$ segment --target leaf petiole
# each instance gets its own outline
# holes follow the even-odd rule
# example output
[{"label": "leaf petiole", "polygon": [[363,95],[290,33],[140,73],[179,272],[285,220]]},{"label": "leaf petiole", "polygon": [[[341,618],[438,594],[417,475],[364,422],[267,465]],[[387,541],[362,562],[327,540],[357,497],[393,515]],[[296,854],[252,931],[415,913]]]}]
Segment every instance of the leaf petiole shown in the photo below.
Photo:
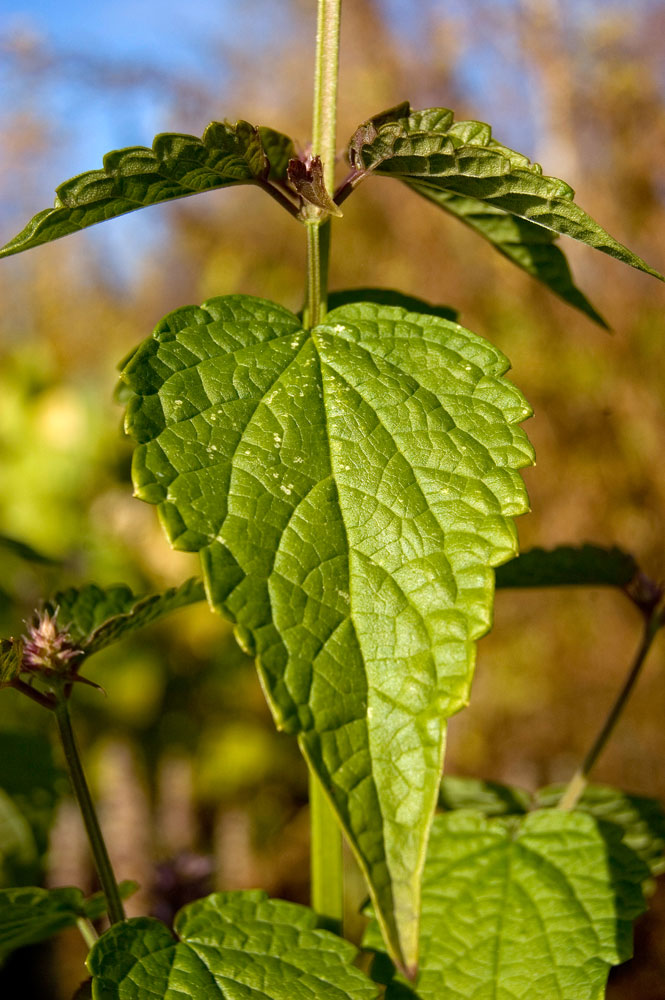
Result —
[{"label": "leaf petiole", "polygon": [[564,810],[573,810],[587,787],[589,775],[610,738],[632,692],[657,633],[665,622],[665,611],[661,609],[653,612],[646,617],[642,638],[626,680],[591,747],[585,757],[583,762],[570,781],[558,804],[558,808]]}]

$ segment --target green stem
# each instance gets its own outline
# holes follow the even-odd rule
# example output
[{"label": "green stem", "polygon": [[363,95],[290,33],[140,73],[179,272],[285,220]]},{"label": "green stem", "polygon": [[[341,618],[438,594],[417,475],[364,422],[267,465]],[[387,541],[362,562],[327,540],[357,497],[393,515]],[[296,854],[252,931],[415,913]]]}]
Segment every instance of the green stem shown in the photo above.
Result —
[{"label": "green stem", "polygon": [[307,239],[307,276],[306,299],[304,318],[306,328],[311,328],[317,325],[322,318],[321,265],[321,254],[320,227],[319,223],[308,223],[306,227]]},{"label": "green stem", "polygon": [[570,781],[557,807],[564,810],[574,809],[578,803],[588,784],[588,777],[609,740],[631,694],[656,635],[663,624],[663,612],[654,612],[646,618],[642,639],[625,682],[583,762]]},{"label": "green stem", "polygon": [[309,785],[311,840],[311,902],[313,908],[320,918],[322,926],[337,933],[341,933],[343,920],[343,861],[341,835],[337,821],[319,779],[310,771]]},{"label": "green stem", "polygon": [[91,921],[85,917],[79,917],[76,922],[77,927],[89,950],[92,948],[98,939],[98,935]]},{"label": "green stem", "polygon": [[112,924],[125,920],[125,915],[117,884],[82,766],[69,715],[67,702],[63,697],[58,703],[54,710],[69,775],[82,816],[102,889],[106,897],[109,919]]},{"label": "green stem", "polygon": [[339,37],[341,13],[341,0],[318,0],[318,10],[312,139],[312,155],[321,157],[324,181],[328,192],[334,191],[334,177],[336,150],[336,125]]},{"label": "green stem", "polygon": [[[334,190],[339,39],[341,11],[341,0],[318,0],[318,11],[312,137],[312,155],[321,157],[325,187],[330,193]],[[312,906],[329,928],[341,931],[343,916],[343,876],[342,837],[337,819],[318,779],[310,774],[311,856],[311,888]],[[314,222],[307,225],[307,255],[308,269],[305,317],[307,327],[313,327],[322,320],[326,313],[330,238],[330,221],[323,223]]]}]

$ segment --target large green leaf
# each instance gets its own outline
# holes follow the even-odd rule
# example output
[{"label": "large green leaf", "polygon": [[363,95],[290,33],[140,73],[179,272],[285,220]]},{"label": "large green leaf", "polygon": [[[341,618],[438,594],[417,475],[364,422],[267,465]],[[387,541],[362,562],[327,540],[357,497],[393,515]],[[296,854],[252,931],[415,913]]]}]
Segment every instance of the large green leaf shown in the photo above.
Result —
[{"label": "large green leaf", "polygon": [[[86,899],[80,889],[68,887],[64,888],[46,889],[35,887],[0,889],[0,961],[17,948],[37,943],[50,937],[70,926],[74,926],[80,918],[96,919],[106,912],[106,898],[100,893]],[[137,890],[136,882],[124,881],[119,886],[121,896],[125,898]]]},{"label": "large green leaf", "polygon": [[110,152],[104,157],[103,168],[81,174],[61,184],[56,191],[55,207],[39,212],[18,235],[0,250],[0,258],[27,250],[98,223],[144,207],[186,196],[232,185],[264,182],[270,178],[280,180],[285,177],[288,159],[296,155],[292,140],[273,129],[253,126],[243,120],[234,124],[213,122],[207,126],[202,139],[189,135],[167,133],[156,136],[152,148],[134,147]]},{"label": "large green leaf", "polygon": [[494,140],[489,125],[473,121],[454,122],[454,113],[442,107],[413,112],[407,102],[366,122],[354,133],[349,148],[349,157],[358,174],[366,172],[395,177],[467,223],[522,268],[549,286],[552,290],[600,322],[604,322],[572,282],[565,260],[545,231],[569,236],[662,280],[662,276],[605,231],[573,201],[574,192],[564,181],[543,175],[540,166]]},{"label": "large green leaf", "polygon": [[574,585],[626,587],[639,571],[633,556],[616,547],[606,548],[589,544],[580,546],[559,546],[551,550],[536,548],[524,552],[498,569],[496,576],[496,588],[531,588]]},{"label": "large green leaf", "polygon": [[476,641],[491,625],[493,566],[515,554],[516,538],[512,517],[528,508],[518,469],[532,461],[532,450],[518,423],[531,412],[520,393],[502,377],[509,363],[495,347],[446,319],[373,303],[350,304],[330,312],[323,324],[307,332],[287,310],[263,300],[233,295],[171,313],[132,357],[123,374],[134,394],[128,406],[127,428],[139,442],[132,465],[137,496],[156,505],[173,546],[200,551],[211,604],[235,619],[240,640],[256,660],[278,726],[299,736],[302,751],[326,787],[365,872],[393,953],[409,965],[416,960],[420,871],[440,777],[446,718],[467,703]]},{"label": "large green leaf", "polygon": [[[499,998],[514,1000],[601,1000],[610,967],[629,958],[632,950],[632,921],[645,909],[641,885],[649,870],[637,856],[621,843],[619,831],[611,825],[600,827],[590,815],[553,810],[534,812],[522,818],[489,820],[475,812],[461,811],[435,818],[424,876],[420,971],[414,986],[378,967],[382,980],[390,981],[385,1000],[459,1000]],[[382,940],[374,923],[367,936],[367,945],[380,949]]]},{"label": "large green leaf", "polygon": [[175,919],[176,940],[164,925],[151,918],[137,918],[113,926],[94,946],[87,962],[93,978],[93,1000],[138,1000],[147,996],[160,1000],[317,1000],[374,1000],[378,988],[352,963],[357,951],[351,944],[324,930],[316,929],[316,914],[299,904],[270,900],[260,891],[213,894],[182,909]]},{"label": "large green leaf", "polygon": [[58,610],[58,621],[61,627],[67,627],[72,637],[88,656],[106,646],[180,608],[206,598],[201,580],[190,579],[178,587],[170,588],[163,592],[138,598],[126,585],[116,585],[103,589],[93,583],[79,588],[71,588],[56,594],[48,606],[51,611]]},{"label": "large green leaf", "polygon": [[556,294],[570,305],[579,309],[600,325],[607,328],[608,324],[574,283],[568,262],[564,254],[555,243],[558,238],[558,234],[478,199],[457,195],[450,191],[435,189],[426,184],[409,181],[409,187],[465,223],[521,269],[547,286]]}]

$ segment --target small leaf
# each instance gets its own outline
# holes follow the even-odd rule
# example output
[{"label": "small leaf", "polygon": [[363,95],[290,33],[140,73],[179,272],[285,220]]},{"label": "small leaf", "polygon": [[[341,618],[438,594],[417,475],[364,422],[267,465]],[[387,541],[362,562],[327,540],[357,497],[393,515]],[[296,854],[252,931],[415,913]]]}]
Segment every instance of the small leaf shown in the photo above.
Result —
[{"label": "small leaf", "polygon": [[239,121],[235,124],[215,122],[208,125],[201,139],[190,135],[166,133],[155,137],[152,148],[131,147],[106,154],[103,168],[78,175],[57,187],[55,207],[38,213],[23,230],[0,251],[1,258],[41,245],[100,222],[155,204],[227,186],[262,182],[269,178],[284,179],[289,158],[295,154],[292,140],[274,130]]},{"label": "small leaf", "polygon": [[323,169],[320,157],[314,156],[305,161],[296,157],[289,161],[287,174],[289,183],[301,200],[302,206],[301,213],[305,219],[310,218],[317,221],[323,221],[331,215],[341,217],[342,212],[332,199],[326,188],[323,175]]},{"label": "small leaf", "polygon": [[[20,947],[37,943],[50,937],[70,926],[74,926],[80,918],[96,919],[106,912],[105,897],[100,893],[86,900],[81,890],[76,888],[46,889],[35,887],[0,889],[0,960],[4,960],[8,954]],[[119,887],[121,895],[124,899],[136,890],[136,882],[122,882]]]},{"label": "small leaf", "polygon": [[[523,268],[552,287],[554,291],[598,320],[602,320],[572,283],[565,267],[547,240],[541,244],[537,231],[531,232],[532,225],[576,239],[661,280],[665,279],[640,258],[614,239],[573,201],[574,191],[561,180],[543,175],[540,166],[494,140],[489,125],[473,121],[454,122],[453,112],[441,107],[414,112],[405,104],[370,120],[358,129],[350,142],[349,157],[355,171],[395,177],[466,221]],[[508,217],[502,229],[490,218],[497,210]],[[550,246],[545,253],[534,249],[539,245]],[[482,211],[477,210],[474,202],[483,203]],[[457,196],[453,201],[445,199],[447,194]],[[524,225],[516,224],[516,219],[526,220]]]},{"label": "small leaf", "polygon": [[633,557],[617,547],[605,548],[589,544],[579,546],[559,546],[551,550],[536,548],[524,552],[498,569],[496,575],[496,588],[515,588],[580,585],[625,587],[632,581],[638,571],[638,567]]},{"label": "small leaf", "polygon": [[466,704],[474,666],[475,642],[490,627],[494,567],[516,551],[513,517],[528,507],[518,469],[532,461],[532,450],[518,423],[531,413],[521,394],[503,378],[509,363],[496,348],[445,318],[372,303],[354,303],[332,311],[314,330],[303,330],[297,317],[270,301],[230,295],[169,314],[133,356],[123,374],[134,394],[127,411],[127,428],[139,442],[132,467],[137,496],[159,506],[159,514],[174,547],[200,551],[211,603],[234,620],[241,643],[256,661],[278,727],[298,735],[303,753],[326,787],[363,868],[394,956],[410,965],[416,960],[420,869],[440,778],[446,718]]},{"label": "small leaf", "polygon": [[205,599],[204,587],[200,580],[190,579],[180,586],[170,588],[162,593],[141,597],[135,596],[127,586],[118,585],[103,589],[94,584],[89,584],[79,588],[72,588],[56,595],[48,606],[53,612],[57,607],[60,626],[69,627],[72,638],[78,641],[84,652],[89,655],[120,639],[131,632],[139,629],[182,607]]},{"label": "small leaf", "polygon": [[[466,1000],[470,997],[508,997],[512,1000],[532,1000],[536,998],[564,1000],[601,1000],[610,967],[631,957],[632,921],[645,909],[641,884],[649,871],[636,855],[621,843],[619,831],[610,825],[600,828],[591,816],[554,810],[534,812],[515,820],[491,820],[466,810],[435,818],[424,874],[420,972],[415,984],[408,984],[398,975],[381,979],[389,982],[385,999]],[[381,950],[381,940],[375,923],[368,930],[366,945]]]},{"label": "small leaf", "polygon": [[585,313],[588,317],[604,328],[608,328],[608,324],[579,289],[574,284],[568,262],[564,254],[555,243],[559,236],[551,231],[517,216],[500,210],[478,199],[457,195],[449,191],[434,189],[425,184],[420,185],[416,182],[409,182],[410,188],[462,221],[486,240],[496,249],[528,274],[537,279],[570,305]]},{"label": "small leaf", "polygon": [[137,918],[115,925],[98,940],[87,961],[93,980],[93,996],[110,1000],[148,996],[161,1000],[227,1000],[231,997],[248,1000],[374,1000],[378,989],[352,963],[357,951],[351,944],[324,930],[317,929],[315,913],[301,905],[268,899],[264,892],[217,893],[183,908],[174,920],[178,941],[163,924],[151,918]]}]

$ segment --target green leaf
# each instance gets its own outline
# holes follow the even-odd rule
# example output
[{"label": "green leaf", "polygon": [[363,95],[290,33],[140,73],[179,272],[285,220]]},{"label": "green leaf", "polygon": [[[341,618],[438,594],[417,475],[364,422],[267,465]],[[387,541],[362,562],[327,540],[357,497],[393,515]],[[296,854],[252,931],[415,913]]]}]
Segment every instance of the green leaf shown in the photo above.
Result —
[{"label": "green leaf", "polygon": [[[623,843],[638,855],[649,868],[653,877],[665,873],[665,812],[661,803],[655,799],[626,793],[608,786],[592,784],[587,786],[577,805],[576,810],[590,813],[596,820],[613,824],[621,830]],[[557,804],[566,786],[562,785],[553,785],[538,791],[533,799],[538,808],[551,808]]]},{"label": "green leaf", "polygon": [[[66,775],[54,764],[51,742],[39,732],[5,729],[0,734],[0,788],[8,795],[28,824],[40,859],[48,848],[48,835],[58,797],[69,788]],[[28,884],[40,876],[40,870],[30,863]],[[16,885],[26,881],[15,873],[12,881],[3,883]],[[6,844],[6,840],[0,833],[0,844]]]},{"label": "green leaf", "polygon": [[[70,926],[74,926],[80,918],[97,919],[106,912],[106,901],[101,892],[86,900],[81,890],[73,888],[46,889],[35,887],[0,889],[0,960],[4,960],[10,953],[20,947],[37,943],[50,937]],[[119,886],[122,898],[126,898],[137,890],[136,882],[124,881]]]},{"label": "green leaf", "polygon": [[579,546],[559,546],[552,550],[536,548],[524,552],[497,570],[496,577],[496,588],[516,588],[579,585],[626,587],[638,572],[638,567],[633,557],[617,547],[605,548],[589,544]]},{"label": "green leaf", "polygon": [[[610,967],[628,959],[632,952],[632,922],[645,908],[641,884],[649,870],[620,840],[620,832],[610,825],[601,827],[588,815],[551,810],[535,812],[516,820],[492,820],[464,810],[435,818],[424,875],[420,971],[415,984],[408,985],[398,974],[390,981],[385,999],[449,1000],[475,998],[601,1000]],[[366,945],[380,950],[382,946],[376,923],[369,927]]]},{"label": "green leaf", "polygon": [[[362,125],[352,138],[349,150],[351,164],[359,174],[367,172],[398,178],[465,221],[522,267],[552,287],[554,291],[598,320],[603,321],[573,285],[566,267],[547,238],[543,239],[534,226],[576,239],[661,280],[665,279],[641,259],[613,238],[573,201],[574,192],[564,181],[543,175],[540,166],[494,140],[489,125],[473,121],[454,122],[454,113],[441,107],[415,112],[406,104],[375,117]],[[501,228],[492,216],[498,211],[508,217]],[[445,198],[447,194],[457,196],[454,200]],[[549,247],[544,253],[538,247]]]},{"label": "green leaf", "polygon": [[330,292],[328,296],[328,312],[345,305],[367,302],[383,305],[402,307],[409,312],[435,315],[454,322],[458,319],[457,311],[448,306],[431,304],[425,300],[390,289],[373,287],[358,287],[360,288],[347,289]]},{"label": "green leaf", "polygon": [[190,579],[180,586],[171,588],[161,593],[142,597],[136,597],[126,585],[117,585],[103,589],[94,584],[88,584],[80,588],[71,588],[56,595],[47,607],[52,613],[58,608],[58,619],[60,626],[69,628],[72,637],[88,655],[182,607],[206,599],[201,580]]},{"label": "green leaf", "polygon": [[521,789],[495,782],[455,776],[446,776],[442,779],[439,796],[439,807],[446,811],[456,811],[464,809],[473,809],[490,818],[508,815],[520,815],[528,812],[531,807],[531,797],[527,792]]},{"label": "green leaf", "polygon": [[574,283],[565,254],[555,244],[558,234],[517,216],[503,211],[478,199],[457,195],[450,191],[434,189],[427,185],[409,181],[410,188],[462,221],[491,244],[496,249],[528,274],[537,279],[570,305],[585,313],[591,319],[607,329],[608,324]]},{"label": "green leaf", "polygon": [[310,910],[297,904],[271,900],[261,891],[217,893],[181,909],[175,920],[176,941],[166,926],[151,918],[136,918],[113,926],[94,946],[88,959],[95,1000],[127,1000],[147,996],[162,1000],[232,1000],[314,1000],[374,1000],[378,989],[352,963],[357,951],[351,944],[324,930],[316,929],[316,915]]},{"label": "green leaf", "polygon": [[20,640],[16,640],[12,638],[2,638],[0,641],[0,688],[9,685],[19,675],[22,658],[22,644]]},{"label": "green leaf", "polygon": [[25,561],[38,564],[55,566],[61,564],[61,561],[48,556],[38,551],[28,544],[22,541],[0,533],[0,548],[5,550]]},{"label": "green leaf", "polygon": [[[641,858],[655,877],[665,871],[665,812],[660,802],[655,799],[629,794],[609,786],[590,784],[585,789],[574,810],[591,814],[600,824],[610,823],[617,827],[624,844]],[[484,782],[477,779],[447,776],[442,779],[439,801],[440,807],[446,811],[473,809],[488,817],[509,816],[522,816],[534,808],[543,809],[556,807],[565,789],[566,785],[552,785],[537,791],[534,796],[521,789],[494,782]]]},{"label": "green leaf", "polygon": [[167,133],[156,136],[152,148],[134,147],[110,152],[104,157],[103,168],[81,174],[61,184],[56,191],[55,207],[39,212],[23,230],[0,251],[1,258],[41,245],[98,223],[141,208],[190,195],[233,185],[264,182],[268,179],[284,179],[288,161],[295,153],[292,140],[274,130],[239,121],[235,124],[213,122],[207,126],[202,139],[189,135]]},{"label": "green leaf", "polygon": [[39,873],[39,854],[34,835],[29,822],[17,804],[5,790],[0,787],[0,886],[30,880]]},{"label": "green leaf", "polygon": [[303,753],[326,787],[366,875],[393,954],[410,965],[416,958],[420,871],[441,772],[446,718],[468,703],[476,641],[490,627],[494,566],[513,555],[517,542],[512,517],[528,508],[518,469],[532,461],[532,450],[518,423],[531,412],[520,393],[503,378],[509,363],[495,347],[446,319],[367,302],[332,310],[320,326],[305,332],[295,316],[269,301],[233,295],[171,313],[132,357],[123,375],[135,395],[128,405],[127,427],[139,443],[132,468],[137,496],[155,504],[173,546],[200,551],[211,604],[234,619],[241,643],[254,656],[278,727],[298,735]]}]

